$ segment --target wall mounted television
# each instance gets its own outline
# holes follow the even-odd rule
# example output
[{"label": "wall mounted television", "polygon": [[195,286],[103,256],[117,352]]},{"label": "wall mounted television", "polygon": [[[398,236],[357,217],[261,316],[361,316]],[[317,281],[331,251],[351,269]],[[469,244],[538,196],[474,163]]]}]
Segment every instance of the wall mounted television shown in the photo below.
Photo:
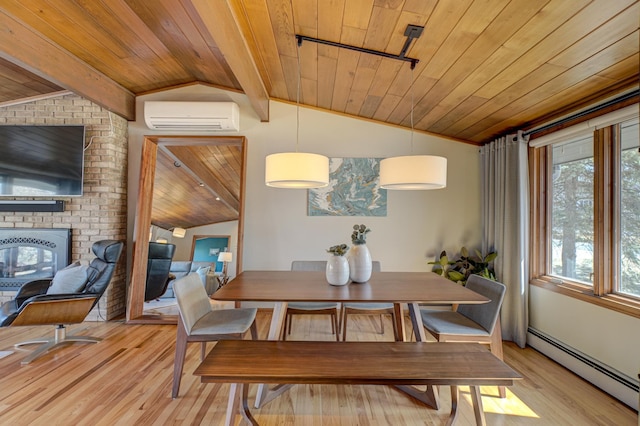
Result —
[{"label": "wall mounted television", "polygon": [[48,126],[30,125],[0,126],[0,197],[72,197],[81,196],[83,192],[83,182],[85,126],[80,125]]}]

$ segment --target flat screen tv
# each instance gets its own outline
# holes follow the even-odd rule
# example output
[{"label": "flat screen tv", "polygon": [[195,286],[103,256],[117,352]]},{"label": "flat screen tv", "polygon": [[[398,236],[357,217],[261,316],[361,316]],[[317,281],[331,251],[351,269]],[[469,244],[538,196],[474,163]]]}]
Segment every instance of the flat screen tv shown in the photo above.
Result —
[{"label": "flat screen tv", "polygon": [[0,126],[0,197],[68,197],[81,196],[83,191],[83,172],[85,133],[85,126],[27,126],[21,125],[15,126]]}]

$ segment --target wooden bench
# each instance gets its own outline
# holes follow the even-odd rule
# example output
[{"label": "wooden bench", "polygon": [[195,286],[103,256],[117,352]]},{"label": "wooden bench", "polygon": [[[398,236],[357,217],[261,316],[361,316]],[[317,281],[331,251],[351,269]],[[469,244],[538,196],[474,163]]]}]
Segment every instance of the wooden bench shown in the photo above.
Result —
[{"label": "wooden bench", "polygon": [[232,383],[225,424],[233,424],[236,413],[240,414],[252,425],[258,424],[249,411],[247,399],[249,383],[303,384],[354,384],[377,385],[450,385],[452,398],[451,414],[446,425],[453,424],[457,416],[458,385],[470,385],[475,416],[477,425],[486,425],[478,386],[499,385],[508,386],[521,376],[479,344],[466,343],[382,342],[326,342],[229,340],[218,342],[193,374],[201,377],[201,382]]}]

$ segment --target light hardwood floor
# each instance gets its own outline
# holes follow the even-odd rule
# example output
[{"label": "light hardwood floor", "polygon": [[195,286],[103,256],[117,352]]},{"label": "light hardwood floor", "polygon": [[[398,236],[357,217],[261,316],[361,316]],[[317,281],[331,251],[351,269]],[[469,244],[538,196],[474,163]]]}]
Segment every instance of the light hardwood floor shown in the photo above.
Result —
[{"label": "light hardwood floor", "polygon": [[[170,396],[176,326],[158,325],[127,325],[122,322],[97,323],[86,322],[70,328],[69,332],[104,337],[99,344],[71,344],[46,355],[27,366],[21,366],[20,361],[28,352],[13,349],[13,344],[53,332],[53,327],[20,327],[0,329],[0,351],[15,351],[0,360],[0,425],[220,425],[224,421],[229,385],[201,384],[192,373],[199,362],[199,348],[197,343],[189,346],[179,399],[172,400]],[[507,390],[507,399],[499,399],[495,387],[482,388],[482,397],[488,425],[638,425],[637,413],[530,348],[523,350],[512,344],[505,343],[505,361],[525,377]],[[445,422],[450,408],[449,393],[445,387],[441,391],[441,409],[436,411],[420,405],[393,387],[373,386],[297,385],[279,398],[252,412],[259,423],[266,426],[295,425],[439,425]],[[328,318],[295,317],[291,339],[333,340]],[[354,316],[349,325],[349,338],[363,340],[393,340],[391,322],[385,326],[385,335],[376,334],[378,317]],[[468,388],[462,387],[458,426],[474,425],[474,421]],[[270,316],[269,312],[259,312],[258,317],[259,336],[266,337]],[[255,390],[253,385],[249,396],[252,403]],[[343,362],[358,362],[354,358]]]}]

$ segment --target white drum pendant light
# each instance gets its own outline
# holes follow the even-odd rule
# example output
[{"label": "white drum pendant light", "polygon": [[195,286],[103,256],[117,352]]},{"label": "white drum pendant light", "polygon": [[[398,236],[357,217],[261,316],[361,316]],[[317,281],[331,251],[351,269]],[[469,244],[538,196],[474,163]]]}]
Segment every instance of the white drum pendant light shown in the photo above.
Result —
[{"label": "white drum pendant light", "polygon": [[329,158],[318,154],[293,152],[269,154],[266,158],[266,164],[265,181],[267,186],[282,188],[316,188],[323,187],[328,185]]},{"label": "white drum pendant light", "polygon": [[265,166],[265,185],[278,188],[297,188],[301,189],[310,188],[319,188],[327,186],[329,182],[329,158],[318,154],[297,152],[299,141],[299,125],[300,119],[299,114],[300,82],[301,78],[300,71],[300,46],[303,40],[298,37],[298,72],[297,95],[297,122],[296,145],[296,152],[290,152],[271,154],[266,157]]},{"label": "white drum pendant light", "polygon": [[427,155],[413,155],[411,156],[404,156],[387,158],[382,160],[380,164],[380,186],[385,189],[406,190],[421,190],[440,189],[446,187],[447,167],[447,159],[443,157]]},{"label": "white drum pendant light", "polygon": [[[394,190],[428,190],[445,188],[447,180],[447,159],[443,157],[427,155],[411,155],[409,156],[402,156],[383,159],[380,163],[380,187],[385,189]],[[413,135],[414,131],[413,116],[414,103],[413,98],[413,70],[415,66],[415,62],[411,62],[411,113],[410,117],[411,125],[411,147],[413,152]]]}]

